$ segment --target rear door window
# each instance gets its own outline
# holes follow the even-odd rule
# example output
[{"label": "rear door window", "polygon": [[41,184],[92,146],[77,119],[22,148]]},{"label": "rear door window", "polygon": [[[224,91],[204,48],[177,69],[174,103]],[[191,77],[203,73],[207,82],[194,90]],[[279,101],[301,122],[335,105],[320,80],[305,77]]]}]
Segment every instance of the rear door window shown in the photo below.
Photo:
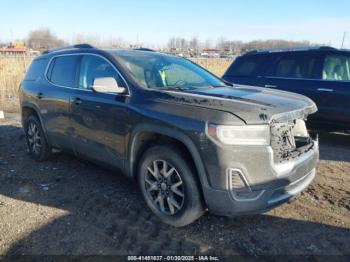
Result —
[{"label": "rear door window", "polygon": [[350,79],[350,56],[338,55],[326,55],[323,66],[322,75],[322,80],[341,81],[349,81]]},{"label": "rear door window", "polygon": [[267,74],[267,76],[283,78],[306,79],[316,79],[316,73],[315,71],[317,66],[318,56],[309,54],[311,55],[287,55],[280,57],[272,68]]},{"label": "rear door window", "polygon": [[265,56],[261,55],[258,55],[254,56],[249,56],[237,58],[237,61],[232,64],[228,71],[225,75],[229,76],[240,77],[247,77],[256,75],[256,73],[261,63],[265,61]]},{"label": "rear door window", "polygon": [[66,87],[76,87],[76,83],[77,67],[79,62],[80,56],[76,55],[68,55],[66,56],[62,56],[56,57],[52,60],[49,68],[47,73],[47,77],[49,81],[56,85]]}]

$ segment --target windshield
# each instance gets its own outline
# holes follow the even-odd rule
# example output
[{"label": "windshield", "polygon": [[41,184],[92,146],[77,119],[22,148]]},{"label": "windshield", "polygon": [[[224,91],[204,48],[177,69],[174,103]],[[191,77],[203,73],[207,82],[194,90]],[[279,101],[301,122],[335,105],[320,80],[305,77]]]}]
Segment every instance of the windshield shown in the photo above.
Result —
[{"label": "windshield", "polygon": [[156,54],[118,54],[117,58],[131,74],[139,85],[145,88],[158,89],[158,90],[181,89],[181,90],[185,89],[208,88],[225,86],[225,83],[218,78],[212,75],[200,67],[185,59],[178,57],[158,55]]}]

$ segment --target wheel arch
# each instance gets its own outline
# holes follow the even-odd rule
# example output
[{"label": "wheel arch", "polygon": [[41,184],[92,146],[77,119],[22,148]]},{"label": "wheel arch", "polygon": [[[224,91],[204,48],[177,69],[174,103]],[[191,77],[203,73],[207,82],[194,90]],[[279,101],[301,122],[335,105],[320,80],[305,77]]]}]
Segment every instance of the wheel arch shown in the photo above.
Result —
[{"label": "wheel arch", "polygon": [[40,123],[45,135],[46,139],[47,139],[46,129],[43,121],[41,116],[39,108],[35,105],[31,103],[23,102],[21,106],[21,119],[23,129],[26,120],[29,116],[34,115],[39,119]]},{"label": "wheel arch", "polygon": [[186,149],[190,156],[193,162],[196,173],[200,183],[202,187],[201,190],[208,185],[208,181],[206,175],[204,164],[196,147],[192,140],[186,135],[179,131],[166,127],[162,127],[154,125],[148,124],[143,124],[136,127],[131,134],[129,142],[129,145],[127,173],[130,176],[135,177],[137,173],[137,166],[142,154],[148,148],[157,142],[175,142],[179,143]]}]

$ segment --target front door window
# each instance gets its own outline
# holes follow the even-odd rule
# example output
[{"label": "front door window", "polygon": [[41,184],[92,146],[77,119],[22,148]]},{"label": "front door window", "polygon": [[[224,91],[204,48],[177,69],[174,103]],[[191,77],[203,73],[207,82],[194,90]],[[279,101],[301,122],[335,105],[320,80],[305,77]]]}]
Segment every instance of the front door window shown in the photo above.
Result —
[{"label": "front door window", "polygon": [[80,68],[79,89],[91,89],[95,79],[103,77],[111,77],[115,78],[117,82],[119,87],[126,87],[117,71],[113,67],[108,61],[98,56],[92,55],[85,55],[82,59]]}]

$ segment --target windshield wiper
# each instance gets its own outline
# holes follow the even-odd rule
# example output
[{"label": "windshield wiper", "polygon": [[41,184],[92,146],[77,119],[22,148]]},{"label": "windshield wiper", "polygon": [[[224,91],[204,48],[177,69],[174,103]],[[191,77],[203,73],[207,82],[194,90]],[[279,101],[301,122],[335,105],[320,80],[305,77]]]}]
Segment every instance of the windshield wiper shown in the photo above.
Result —
[{"label": "windshield wiper", "polygon": [[171,90],[180,91],[184,91],[189,90],[194,88],[192,87],[188,87],[184,88],[186,87],[172,86],[168,86],[160,89],[161,90]]},{"label": "windshield wiper", "polygon": [[185,87],[175,86],[167,86],[163,88],[160,88],[160,90],[164,90],[179,91],[184,91],[200,89],[209,89],[219,87],[226,87],[223,85],[205,85],[201,86],[189,86]]},{"label": "windshield wiper", "polygon": [[196,86],[196,89],[210,89],[216,87],[212,85],[204,85],[202,86]]}]

